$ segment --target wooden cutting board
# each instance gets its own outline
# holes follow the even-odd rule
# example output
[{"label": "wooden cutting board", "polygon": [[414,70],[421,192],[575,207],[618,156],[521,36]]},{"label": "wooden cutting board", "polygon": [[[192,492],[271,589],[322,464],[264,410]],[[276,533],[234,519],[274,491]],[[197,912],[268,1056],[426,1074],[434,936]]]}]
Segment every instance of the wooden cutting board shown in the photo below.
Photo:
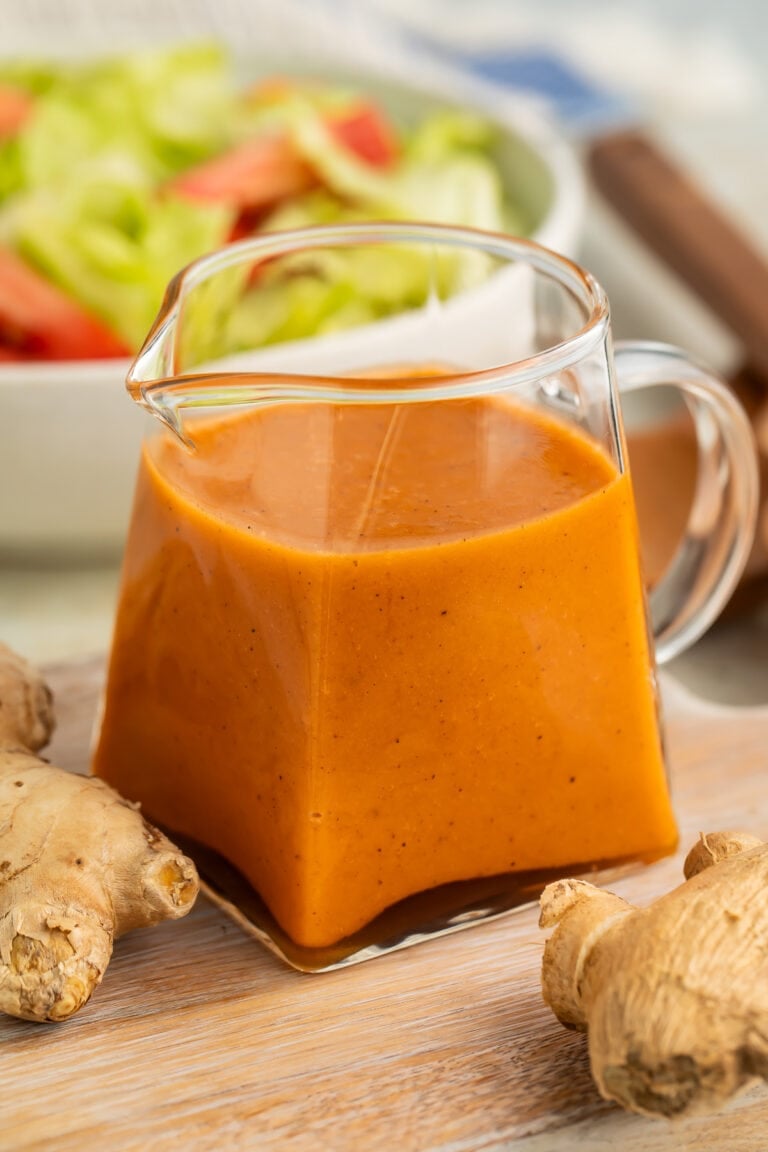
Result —
[{"label": "wooden cutting board", "polygon": [[[541,1002],[538,975],[543,942],[534,909],[333,974],[306,976],[287,970],[202,898],[188,920],[132,934],[119,942],[103,984],[82,1014],[62,1026],[41,1026],[0,1017],[0,1148],[2,1152],[107,1150],[111,1152],[234,1152],[247,1149],[347,1152],[483,1152],[495,1149],[555,1152],[577,1148],[609,1152],[763,1152],[768,1146],[768,1090],[758,1086],[719,1115],[675,1124],[629,1116],[600,1100],[590,1078],[583,1036],[565,1031]],[[768,837],[768,708],[736,710],[704,705],[670,682],[665,687],[669,754],[683,845],[691,844],[700,830],[737,826]],[[60,722],[50,758],[73,770],[84,770],[102,670],[94,661],[50,670]],[[684,850],[677,857],[636,872],[613,887],[641,904],[679,883]]]}]

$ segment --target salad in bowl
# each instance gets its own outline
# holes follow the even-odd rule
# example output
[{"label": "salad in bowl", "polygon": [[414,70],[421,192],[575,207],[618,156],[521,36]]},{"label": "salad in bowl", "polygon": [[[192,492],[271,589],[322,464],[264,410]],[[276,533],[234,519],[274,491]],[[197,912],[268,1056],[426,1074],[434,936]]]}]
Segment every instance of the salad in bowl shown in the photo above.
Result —
[{"label": "salad in bowl", "polygon": [[[430,220],[530,236],[568,252],[578,233],[581,198],[579,170],[558,135],[522,106],[518,117],[458,106],[442,95],[372,77],[298,75],[257,64],[236,63],[217,43],[192,43],[78,63],[0,62],[0,436],[4,487],[25,491],[23,506],[13,499],[0,509],[0,539],[5,550],[109,550],[120,546],[125,527],[142,424],[122,387],[128,364],[149,330],[171,276],[196,257],[246,236],[313,225],[369,220]],[[399,263],[384,249],[367,259],[299,269],[289,277],[266,277],[248,288],[249,341],[268,345],[369,323],[411,307],[427,293],[424,266]]]}]

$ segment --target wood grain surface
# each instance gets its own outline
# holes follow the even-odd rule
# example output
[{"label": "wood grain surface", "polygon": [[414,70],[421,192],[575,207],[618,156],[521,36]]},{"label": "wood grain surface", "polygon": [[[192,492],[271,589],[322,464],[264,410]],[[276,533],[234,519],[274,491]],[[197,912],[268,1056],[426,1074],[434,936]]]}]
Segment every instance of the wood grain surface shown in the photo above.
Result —
[{"label": "wood grain surface", "polygon": [[[0,1148],[5,1152],[77,1152],[99,1148],[112,1152],[227,1152],[250,1148],[304,1152],[477,1152],[498,1149],[550,1152],[578,1148],[609,1152],[763,1152],[768,1146],[768,1089],[755,1088],[717,1116],[673,1124],[625,1115],[599,1098],[590,1079],[583,1036],[564,1031],[541,1002],[538,975],[543,941],[533,909],[334,974],[305,976],[286,969],[203,899],[188,920],[134,933],[119,942],[103,984],[82,1014],[62,1026],[40,1026],[0,1017]],[[702,828],[741,827],[768,837],[765,781],[768,777],[768,708],[736,710],[700,704],[672,683],[665,685],[668,743],[676,806],[686,848]],[[84,770],[102,670],[98,661],[51,669],[60,723],[50,757],[72,770]],[[643,904],[680,881],[683,848],[677,857],[627,875],[613,888]]]}]

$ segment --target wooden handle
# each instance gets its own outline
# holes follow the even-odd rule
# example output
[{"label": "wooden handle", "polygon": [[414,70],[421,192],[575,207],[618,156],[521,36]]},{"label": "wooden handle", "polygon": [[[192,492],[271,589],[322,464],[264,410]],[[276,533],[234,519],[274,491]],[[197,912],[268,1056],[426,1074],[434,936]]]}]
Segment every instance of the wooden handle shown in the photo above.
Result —
[{"label": "wooden handle", "polygon": [[587,161],[597,188],[658,256],[679,275],[743,342],[748,356],[768,379],[768,263],[713,203],[641,132],[633,130],[604,136],[591,145]]}]

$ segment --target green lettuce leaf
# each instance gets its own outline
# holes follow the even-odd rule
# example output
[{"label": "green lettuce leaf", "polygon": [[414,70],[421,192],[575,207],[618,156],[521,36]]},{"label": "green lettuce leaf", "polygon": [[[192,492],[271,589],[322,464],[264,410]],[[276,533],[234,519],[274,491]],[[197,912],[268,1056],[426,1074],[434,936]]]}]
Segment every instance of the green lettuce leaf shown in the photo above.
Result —
[{"label": "green lettuce leaf", "polygon": [[75,70],[65,70],[39,95],[34,112],[20,138],[20,160],[26,189],[82,179],[78,166],[95,158],[120,157],[133,163],[143,172],[148,182],[159,182],[229,145],[236,97],[225,55],[216,45],[202,44],[170,49],[134,53]]},{"label": "green lettuce leaf", "polygon": [[102,169],[100,181],[67,186],[58,197],[45,190],[16,203],[9,231],[16,251],[91,311],[103,319],[133,347],[139,348],[153,321],[168,282],[179,269],[198,256],[223,245],[232,226],[231,212],[224,206],[201,205],[169,196],[146,197],[140,186],[129,180],[122,184],[113,168],[109,174]]}]

